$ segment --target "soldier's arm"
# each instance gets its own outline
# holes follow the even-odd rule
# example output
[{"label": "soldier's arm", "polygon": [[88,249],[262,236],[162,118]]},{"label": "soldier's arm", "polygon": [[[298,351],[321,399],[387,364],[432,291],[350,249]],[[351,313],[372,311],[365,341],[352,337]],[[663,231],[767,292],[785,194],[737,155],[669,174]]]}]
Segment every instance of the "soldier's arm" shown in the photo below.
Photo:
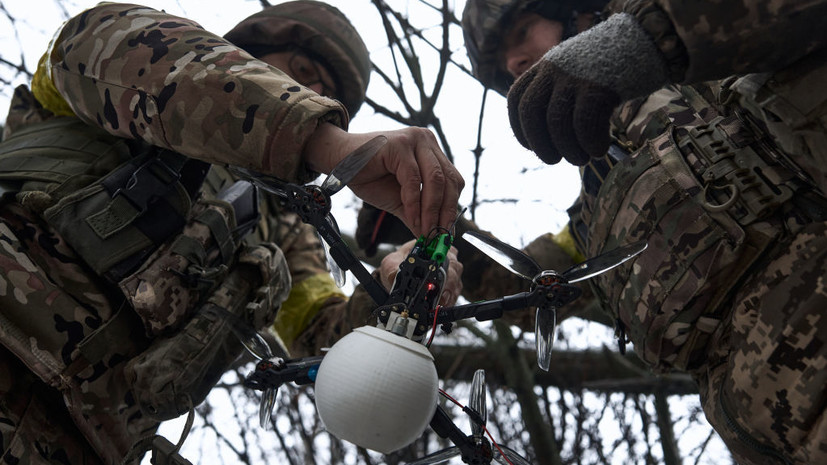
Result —
[{"label": "soldier's arm", "polygon": [[696,0],[628,0],[614,3],[613,10],[620,10],[633,14],[653,37],[669,63],[672,82],[691,83],[723,78],[731,75],[773,71],[778,70],[811,53],[827,47],[827,35],[823,32],[827,26],[827,0],[750,0],[715,2]]},{"label": "soldier's arm", "polygon": [[46,75],[35,78],[36,95],[48,108],[51,96],[43,89],[52,83],[58,94],[79,117],[118,136],[135,138],[213,163],[241,165],[277,175],[285,179],[305,181],[313,175],[305,170],[300,156],[309,137],[323,121],[343,127],[347,125],[347,113],[337,101],[320,96],[297,83],[280,71],[260,61],[194,22],[141,6],[110,3],[97,6],[69,20],[61,30],[38,72]]}]

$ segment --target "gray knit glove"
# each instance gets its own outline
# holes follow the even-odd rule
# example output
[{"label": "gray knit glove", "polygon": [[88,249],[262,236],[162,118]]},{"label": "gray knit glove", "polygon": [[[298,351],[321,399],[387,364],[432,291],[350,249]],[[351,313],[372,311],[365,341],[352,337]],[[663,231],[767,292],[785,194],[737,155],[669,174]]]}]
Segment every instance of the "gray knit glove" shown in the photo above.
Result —
[{"label": "gray knit glove", "polygon": [[610,145],[609,121],[615,107],[624,101],[651,93],[667,83],[667,66],[665,60],[651,37],[631,14],[619,13],[592,28],[554,47],[537,63],[516,81],[508,93],[508,107],[511,126],[519,142],[548,164],[556,164],[563,156],[572,164],[585,165],[591,157],[602,157]]}]

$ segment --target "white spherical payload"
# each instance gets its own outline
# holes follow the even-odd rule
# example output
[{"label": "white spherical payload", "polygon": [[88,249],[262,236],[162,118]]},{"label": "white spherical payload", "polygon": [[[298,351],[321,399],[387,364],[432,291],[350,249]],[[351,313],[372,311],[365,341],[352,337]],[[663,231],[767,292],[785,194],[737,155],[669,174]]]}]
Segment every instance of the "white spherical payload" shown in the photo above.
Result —
[{"label": "white spherical payload", "polygon": [[339,340],[323,358],[315,383],[316,404],[320,416],[327,430],[336,437],[366,448],[387,454],[406,446],[420,436],[433,417],[437,404],[438,380],[433,357],[424,346],[399,335],[371,326],[362,326]]}]

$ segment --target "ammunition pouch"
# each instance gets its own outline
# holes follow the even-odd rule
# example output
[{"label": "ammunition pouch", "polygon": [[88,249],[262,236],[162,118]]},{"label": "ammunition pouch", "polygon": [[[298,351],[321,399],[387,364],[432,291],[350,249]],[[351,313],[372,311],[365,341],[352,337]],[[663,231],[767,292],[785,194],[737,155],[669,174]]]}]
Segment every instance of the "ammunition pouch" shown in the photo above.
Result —
[{"label": "ammunition pouch", "polygon": [[[190,219],[180,233],[156,249],[138,270],[117,284],[143,322],[147,334],[151,336],[177,329],[186,319],[194,308],[213,288],[224,280],[230,268],[235,264],[237,247],[246,228],[238,229],[234,206],[222,199],[223,191],[216,200],[199,200],[192,209]],[[245,181],[239,181],[235,186],[246,186],[246,194],[242,195],[240,203],[255,204],[257,193],[254,187]],[[258,209],[251,206],[248,211],[254,219],[242,219],[243,226],[258,218]]]},{"label": "ammunition pouch", "polygon": [[226,319],[220,309],[231,312],[241,323],[257,329],[272,324],[277,310],[289,294],[291,283],[286,261],[280,249],[274,246],[257,246],[246,249],[241,255],[238,263],[214,291],[205,304],[201,306],[179,331],[171,335],[156,338],[148,349],[127,363],[124,374],[144,414],[161,421],[174,418],[186,412],[189,405],[198,405],[241,352],[242,347],[237,337],[229,328],[234,323]]},{"label": "ammunition pouch", "polygon": [[184,226],[209,165],[176,153],[110,135],[101,129],[92,127],[73,117],[61,117],[30,125],[16,132],[0,145],[0,181],[4,181],[6,190],[16,187],[16,201],[42,215],[66,240],[96,273],[116,283],[135,270],[160,245]]}]

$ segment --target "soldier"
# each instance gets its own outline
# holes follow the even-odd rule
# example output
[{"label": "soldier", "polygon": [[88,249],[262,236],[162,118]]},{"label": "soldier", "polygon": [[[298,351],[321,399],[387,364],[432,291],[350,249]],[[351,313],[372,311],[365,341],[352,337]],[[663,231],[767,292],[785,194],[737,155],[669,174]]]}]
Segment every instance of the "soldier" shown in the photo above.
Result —
[{"label": "soldier", "polygon": [[[740,464],[827,462],[827,390],[827,350],[824,279],[827,274],[827,236],[824,157],[827,152],[827,72],[824,28],[827,2],[757,1],[707,3],[664,0],[613,0],[604,10],[588,1],[468,0],[462,19],[467,49],[477,79],[508,97],[509,116],[516,138],[548,164],[564,159],[580,166],[583,183],[579,201],[570,209],[570,231],[579,252],[588,257],[643,238],[650,247],[633,261],[590,281],[606,315],[615,321],[621,344],[632,341],[639,356],[659,371],[684,370],[697,380],[705,414]],[[592,19],[603,20],[581,34],[568,34]]]},{"label": "soldier", "polygon": [[[367,51],[354,29],[340,11],[320,2],[300,1],[277,5],[245,20],[222,39],[190,21],[137,5],[101,4],[67,21],[39,65],[30,91],[24,86],[16,90],[0,152],[0,343],[0,437],[3,463],[129,464],[140,458],[161,421],[193,410],[242,349],[230,332],[227,311],[256,328],[270,326],[282,302],[289,314],[279,329],[288,339],[319,327],[319,315],[344,312],[345,300],[327,278],[321,247],[312,230],[267,198],[259,210],[252,190],[220,167],[230,164],[251,168],[289,181],[304,182],[330,169],[346,154],[375,135],[345,133],[349,116],[362,104],[370,70]],[[360,195],[399,214],[416,232],[453,221],[462,180],[428,132],[413,128],[385,133],[390,142],[350,185]],[[337,336],[333,331],[309,339],[324,345]],[[356,323],[336,317],[339,330]]]}]

